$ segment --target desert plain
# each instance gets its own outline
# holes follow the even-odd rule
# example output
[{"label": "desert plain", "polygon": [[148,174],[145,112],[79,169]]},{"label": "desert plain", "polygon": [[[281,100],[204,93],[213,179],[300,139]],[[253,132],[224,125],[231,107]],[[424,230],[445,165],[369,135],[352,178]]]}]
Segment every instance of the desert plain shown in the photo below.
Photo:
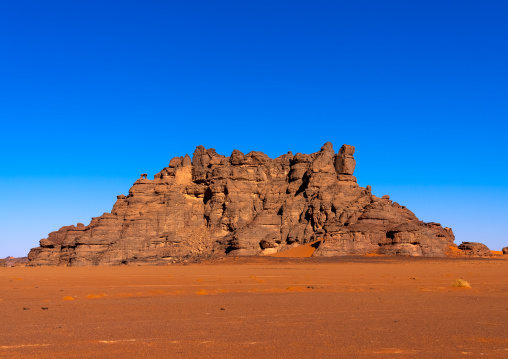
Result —
[{"label": "desert plain", "polygon": [[[11,358],[258,358],[451,358],[508,358],[508,260],[501,258],[430,258],[347,256],[335,258],[225,258],[211,263],[159,266],[60,267],[18,267],[0,268],[0,357]],[[472,288],[456,287],[451,283],[462,277]]]}]

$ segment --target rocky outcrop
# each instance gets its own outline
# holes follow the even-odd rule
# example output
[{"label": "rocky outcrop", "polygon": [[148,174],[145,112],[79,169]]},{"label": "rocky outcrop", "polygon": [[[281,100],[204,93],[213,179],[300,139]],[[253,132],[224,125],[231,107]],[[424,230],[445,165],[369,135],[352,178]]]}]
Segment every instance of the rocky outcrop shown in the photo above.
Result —
[{"label": "rocky outcrop", "polygon": [[463,255],[470,256],[491,256],[493,255],[489,248],[484,244],[476,242],[462,242],[458,247],[458,249],[462,251]]},{"label": "rocky outcrop", "polygon": [[502,253],[504,254],[508,254],[508,247],[504,247],[503,249],[502,247]]},{"label": "rocky outcrop", "polygon": [[14,257],[10,256],[3,259],[0,259],[0,267],[23,266],[28,262],[28,258],[26,257]]},{"label": "rocky outcrop", "polygon": [[326,143],[319,152],[311,154],[289,153],[273,159],[261,152],[254,151],[246,154],[236,150],[228,157],[218,154],[213,150],[198,146],[191,159],[188,155],[174,158],[150,181],[145,173],[134,184],[127,195],[119,195],[111,212],[92,219],[89,225],[66,226],[51,234],[29,253],[30,265],[102,265],[164,263],[227,255],[237,256],[260,255],[277,252],[319,239],[323,239],[314,256],[332,256],[373,253],[393,255],[426,256],[443,256],[455,247],[453,231],[436,223],[423,223],[408,209],[390,200],[389,196],[377,197],[372,195],[370,187],[361,188],[353,175],[355,167],[354,146],[343,145],[336,155],[331,143]]}]

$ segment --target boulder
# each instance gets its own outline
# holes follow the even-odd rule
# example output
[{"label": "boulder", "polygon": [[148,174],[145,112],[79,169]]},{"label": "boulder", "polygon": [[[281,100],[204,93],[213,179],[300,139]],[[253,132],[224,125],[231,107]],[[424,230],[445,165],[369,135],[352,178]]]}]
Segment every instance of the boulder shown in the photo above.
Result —
[{"label": "boulder", "polygon": [[355,159],[353,157],[355,151],[355,147],[348,145],[343,145],[339,151],[335,158],[335,168],[338,174],[347,175],[352,175],[355,169],[356,163]]}]

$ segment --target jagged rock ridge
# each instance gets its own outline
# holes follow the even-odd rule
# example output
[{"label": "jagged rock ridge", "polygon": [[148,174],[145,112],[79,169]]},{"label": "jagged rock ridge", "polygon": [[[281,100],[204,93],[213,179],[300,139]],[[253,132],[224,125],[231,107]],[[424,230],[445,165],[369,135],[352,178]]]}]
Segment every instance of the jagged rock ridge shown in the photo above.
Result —
[{"label": "jagged rock ridge", "polygon": [[150,180],[145,173],[132,186],[127,196],[119,195],[111,212],[92,219],[89,225],[66,226],[52,233],[29,253],[30,265],[113,265],[125,263],[159,263],[226,255],[262,255],[284,250],[300,244],[322,238],[322,242],[314,256],[332,256],[373,253],[418,256],[444,256],[454,245],[453,231],[436,223],[424,223],[405,207],[391,201],[387,195],[379,198],[371,194],[370,186],[363,188],[358,185],[353,173],[355,168],[354,147],[344,144],[336,155],[331,143],[326,143],[319,152],[311,154],[288,153],[272,160],[262,152],[255,151],[245,154],[235,149],[229,157],[217,154],[215,150],[197,146],[192,159],[188,155],[171,159],[170,164]]}]

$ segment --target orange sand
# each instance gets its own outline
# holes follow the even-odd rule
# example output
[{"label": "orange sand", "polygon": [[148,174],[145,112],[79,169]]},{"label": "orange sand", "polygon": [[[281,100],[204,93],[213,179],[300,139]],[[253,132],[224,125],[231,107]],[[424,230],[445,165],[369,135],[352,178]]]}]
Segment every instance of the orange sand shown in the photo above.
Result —
[{"label": "orange sand", "polygon": [[268,255],[274,257],[292,258],[296,258],[311,257],[315,251],[317,247],[322,240],[320,239],[315,241],[304,244],[287,250]]},{"label": "orange sand", "polygon": [[461,254],[462,252],[461,250],[454,246],[449,246],[449,248],[451,252],[450,254],[454,255]]},{"label": "orange sand", "polygon": [[[218,263],[160,267],[0,268],[0,358],[197,358],[450,358],[479,357],[508,358],[508,261],[492,259],[429,259],[374,257],[350,257],[335,259],[301,258],[303,259],[265,258],[226,259]],[[471,283],[471,289],[453,287],[452,283],[459,277]]]}]

